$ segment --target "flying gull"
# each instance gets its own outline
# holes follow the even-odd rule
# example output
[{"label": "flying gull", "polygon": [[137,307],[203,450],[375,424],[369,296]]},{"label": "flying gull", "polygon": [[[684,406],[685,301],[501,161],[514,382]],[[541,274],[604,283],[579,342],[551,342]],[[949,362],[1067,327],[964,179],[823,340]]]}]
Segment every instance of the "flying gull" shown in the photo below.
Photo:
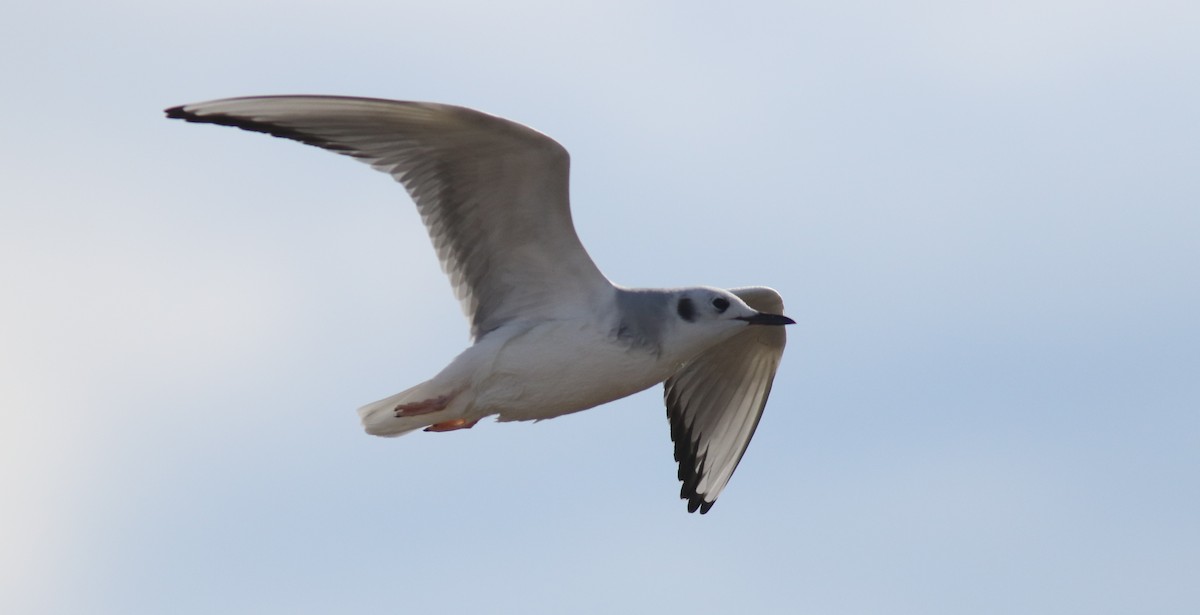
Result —
[{"label": "flying gull", "polygon": [[357,411],[368,434],[395,437],[417,429],[440,432],[471,428],[483,417],[497,415],[499,421],[543,420],[591,408],[662,384],[687,510],[707,513],[729,480],[750,442],[764,409],[786,341],[781,295],[767,287],[635,289],[614,285],[596,267],[574,231],[568,200],[569,154],[559,143],[529,127],[467,108],[441,104],[327,96],[268,96],[224,99],[166,109],[168,118],[230,126],[298,141],[358,159],[400,181],[414,201],[471,326],[472,344],[433,378]]}]

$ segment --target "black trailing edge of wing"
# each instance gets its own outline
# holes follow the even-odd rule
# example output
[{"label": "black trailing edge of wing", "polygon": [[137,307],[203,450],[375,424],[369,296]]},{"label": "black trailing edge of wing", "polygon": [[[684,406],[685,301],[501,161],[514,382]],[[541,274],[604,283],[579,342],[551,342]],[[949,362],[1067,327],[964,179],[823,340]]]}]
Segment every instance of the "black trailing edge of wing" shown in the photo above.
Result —
[{"label": "black trailing edge of wing", "polygon": [[699,437],[694,437],[690,426],[686,425],[677,394],[671,387],[664,387],[664,393],[671,430],[671,437],[674,444],[674,456],[678,464],[678,479],[682,482],[680,498],[688,501],[688,510],[690,514],[699,511],[703,515],[711,509],[715,502],[706,501],[696,490],[703,476],[699,469],[703,467],[706,454],[698,450]]}]

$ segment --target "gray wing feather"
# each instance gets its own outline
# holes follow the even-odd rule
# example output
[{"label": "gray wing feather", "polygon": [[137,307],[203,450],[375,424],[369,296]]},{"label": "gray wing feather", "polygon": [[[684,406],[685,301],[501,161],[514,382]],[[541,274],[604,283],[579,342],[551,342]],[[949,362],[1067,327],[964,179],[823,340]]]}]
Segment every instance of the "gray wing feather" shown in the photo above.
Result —
[{"label": "gray wing feather", "polygon": [[[711,348],[684,366],[664,383],[664,395],[682,483],[681,498],[688,500],[688,511],[706,513],[728,482],[746,450],[762,415],[786,342],[784,326],[749,326],[734,337]],[[761,312],[783,314],[783,300],[776,291],[762,286],[731,290],[751,307]]]},{"label": "gray wing feather", "polygon": [[471,323],[472,338],[477,339],[512,319],[568,315],[591,309],[612,287],[587,254],[574,230],[568,199],[569,156],[563,146],[531,128],[467,108],[439,104],[328,96],[272,96],[227,99],[168,108],[167,116],[194,122],[222,124],[299,141],[353,157],[389,174],[403,185],[416,203],[443,266]]}]

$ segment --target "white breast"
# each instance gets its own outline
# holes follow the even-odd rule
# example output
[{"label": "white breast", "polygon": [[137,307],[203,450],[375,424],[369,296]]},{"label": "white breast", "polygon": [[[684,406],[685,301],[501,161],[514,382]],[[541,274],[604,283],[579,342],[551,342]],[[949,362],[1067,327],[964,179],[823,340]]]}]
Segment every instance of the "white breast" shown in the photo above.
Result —
[{"label": "white breast", "polygon": [[471,387],[475,395],[471,415],[484,416],[498,413],[501,421],[546,419],[586,409],[633,394],[661,382],[674,373],[678,366],[645,349],[633,348],[617,339],[594,321],[579,319],[547,322],[510,334],[502,341],[497,341],[487,354],[491,355],[487,365],[478,365]]}]

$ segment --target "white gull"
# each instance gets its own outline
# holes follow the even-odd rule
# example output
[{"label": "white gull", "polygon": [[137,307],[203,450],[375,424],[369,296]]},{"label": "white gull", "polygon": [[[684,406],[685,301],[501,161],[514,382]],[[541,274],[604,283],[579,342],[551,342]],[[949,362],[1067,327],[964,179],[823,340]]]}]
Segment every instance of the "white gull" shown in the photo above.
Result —
[{"label": "white gull", "polygon": [[595,265],[575,234],[568,199],[569,155],[559,143],[526,126],[467,108],[441,104],[327,96],[270,96],[224,99],[169,108],[166,116],[193,122],[227,125],[299,141],[353,157],[389,174],[409,190],[470,323],[473,343],[433,378],[358,410],[368,434],[393,437],[418,429],[446,431],[468,428],[490,414],[502,421],[540,420],[586,410],[662,383],[682,489],[689,511],[707,512],[729,480],[750,442],[765,406],[785,344],[783,305],[779,293],[766,287],[735,288],[628,289],[612,284]]}]

